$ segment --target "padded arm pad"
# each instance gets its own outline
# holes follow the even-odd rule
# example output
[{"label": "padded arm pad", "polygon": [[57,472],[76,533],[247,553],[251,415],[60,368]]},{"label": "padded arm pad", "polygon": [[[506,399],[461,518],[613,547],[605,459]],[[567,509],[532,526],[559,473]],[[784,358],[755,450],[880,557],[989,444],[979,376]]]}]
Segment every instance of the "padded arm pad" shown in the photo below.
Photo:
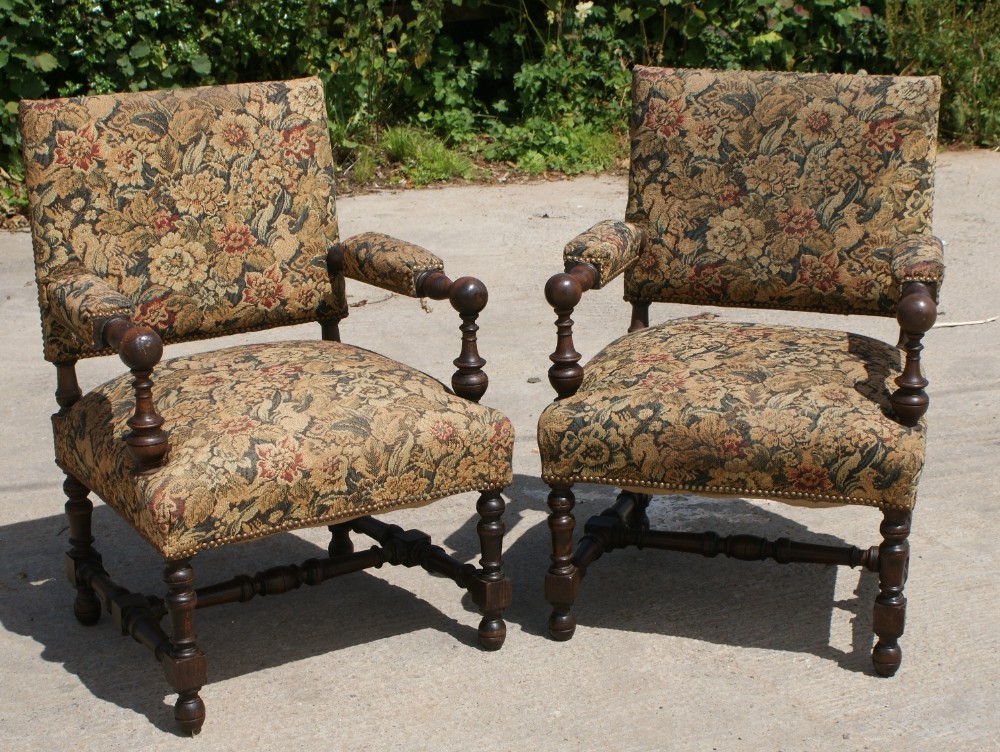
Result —
[{"label": "padded arm pad", "polygon": [[343,273],[348,277],[391,291],[412,297],[419,297],[417,285],[418,279],[424,272],[443,271],[443,262],[433,254],[418,246],[378,233],[363,233],[340,242],[343,255]]},{"label": "padded arm pad", "polygon": [[135,309],[133,302],[98,276],[75,264],[67,264],[59,269],[45,286],[45,293],[48,304],[56,320],[84,342],[99,348],[103,346],[100,341],[101,334],[99,330],[105,320],[111,317],[120,316],[132,319]]},{"label": "padded arm pad", "polygon": [[625,221],[605,220],[595,225],[572,240],[564,247],[563,256],[567,269],[576,263],[588,263],[598,270],[598,279],[593,288],[598,289],[612,280],[637,261],[645,239],[645,231],[639,226]]},{"label": "padded arm pad", "polygon": [[922,282],[933,283],[939,288],[944,276],[943,245],[940,239],[928,234],[912,235],[900,239],[891,247],[891,272],[896,282],[900,285],[910,282]]}]

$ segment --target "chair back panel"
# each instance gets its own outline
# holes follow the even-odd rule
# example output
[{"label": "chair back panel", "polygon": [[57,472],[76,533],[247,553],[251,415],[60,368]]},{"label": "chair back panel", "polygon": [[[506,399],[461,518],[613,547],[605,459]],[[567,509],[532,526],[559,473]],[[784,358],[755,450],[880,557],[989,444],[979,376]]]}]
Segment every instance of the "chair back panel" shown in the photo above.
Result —
[{"label": "chair back panel", "polygon": [[322,86],[316,79],[91,96],[60,100],[23,102],[19,110],[46,358],[58,362],[98,354],[92,343],[82,342],[53,317],[46,299],[46,285],[66,270],[83,267],[132,300],[136,307],[135,321],[154,327],[168,343],[315,320],[327,321],[347,314],[342,278],[330,279],[325,261],[329,244],[337,240],[333,163]]},{"label": "chair back panel", "polygon": [[890,274],[889,246],[902,235],[930,232],[933,177],[940,81],[937,77],[895,77],[860,75],[636,68],[633,74],[630,177],[627,219],[647,227],[649,240],[639,261],[625,274],[626,299],[636,300],[893,315],[899,291]]}]

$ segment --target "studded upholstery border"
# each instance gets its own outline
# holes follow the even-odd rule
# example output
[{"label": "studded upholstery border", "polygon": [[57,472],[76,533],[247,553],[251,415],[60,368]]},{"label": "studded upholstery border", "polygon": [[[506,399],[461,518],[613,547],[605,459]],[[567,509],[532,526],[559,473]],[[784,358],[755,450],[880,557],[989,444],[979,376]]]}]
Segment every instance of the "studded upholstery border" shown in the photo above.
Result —
[{"label": "studded upholstery border", "polygon": [[648,228],[649,236],[642,257],[625,275],[626,299],[893,315],[900,290],[890,271],[891,246],[903,236],[930,234],[933,168],[940,83],[938,78],[636,68],[633,75],[632,147],[627,220]]},{"label": "studded upholstery border", "polygon": [[641,330],[616,340],[586,365],[584,381],[576,394],[549,405],[540,417],[538,435],[544,481],[598,482],[618,486],[782,499],[786,498],[911,509],[924,457],[924,426],[904,427],[893,418],[888,398],[900,366],[900,353],[887,344],[857,335],[823,330],[681,319]]},{"label": "studded upholstery border", "polygon": [[137,322],[154,327],[167,342],[311,320],[330,320],[347,314],[342,278],[330,280],[325,262],[329,244],[337,239],[333,166],[322,87],[318,79],[22,102],[20,109],[22,140],[47,360],[58,361],[96,354],[52,315],[48,297],[51,274],[73,261],[133,302]]},{"label": "studded upholstery border", "polygon": [[891,261],[891,267],[894,278],[900,284],[910,281],[930,282],[936,285],[936,291],[944,277],[943,246],[937,237],[923,235],[903,238],[894,245]]},{"label": "studded upholstery border", "polygon": [[98,276],[82,270],[78,263],[71,262],[52,272],[44,292],[53,319],[64,329],[67,335],[76,337],[80,347],[92,346],[95,339],[94,325],[96,320],[116,316],[132,318],[135,312],[132,301],[113,288]]},{"label": "studded upholstery border", "polygon": [[425,502],[464,491],[502,488],[511,482],[512,426],[499,412],[452,395],[436,380],[380,355],[339,343],[302,341],[238,347],[164,361],[155,370],[154,400],[169,432],[171,447],[166,465],[147,477],[133,477],[124,441],[134,404],[130,374],[114,379],[81,399],[64,417],[54,418],[57,462],[112,506],[167,558],[179,558],[211,546],[263,536],[280,530],[318,525]]},{"label": "studded upholstery border", "polygon": [[342,242],[344,273],[347,277],[368,283],[378,287],[412,297],[417,295],[416,283],[419,276],[424,272],[444,270],[443,262],[433,254],[419,246],[378,233],[364,233],[347,239]]},{"label": "studded upholstery border", "polygon": [[641,227],[626,222],[606,220],[598,223],[572,240],[564,249],[563,254],[564,262],[567,267],[575,263],[589,263],[598,270],[599,278],[596,288],[604,286],[637,261],[644,239],[644,234]]}]

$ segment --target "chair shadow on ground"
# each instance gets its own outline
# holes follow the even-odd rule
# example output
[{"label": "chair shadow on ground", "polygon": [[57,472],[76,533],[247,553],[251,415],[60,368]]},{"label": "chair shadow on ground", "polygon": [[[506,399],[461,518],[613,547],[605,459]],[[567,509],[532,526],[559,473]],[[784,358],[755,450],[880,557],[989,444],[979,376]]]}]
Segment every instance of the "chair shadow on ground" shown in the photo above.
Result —
[{"label": "chair shadow on ground", "polygon": [[[592,565],[582,583],[574,609],[578,619],[577,635],[588,627],[662,634],[717,644],[803,653],[829,660],[850,671],[871,673],[872,609],[878,590],[878,575],[866,570],[811,564],[779,564],[772,561],[742,561],[671,552],[630,548],[607,553]],[[518,475],[508,492],[507,523],[511,540],[504,552],[505,569],[514,582],[514,600],[505,618],[530,635],[547,637],[548,605],[543,598],[543,578],[549,563],[549,533],[545,522],[518,531],[528,511],[533,521],[546,512],[547,487],[540,479]],[[703,532],[710,529],[721,534],[748,533],[772,539],[782,537],[831,545],[846,544],[837,537],[816,533],[764,506],[748,502],[675,497],[673,502],[655,498],[649,510],[653,528]],[[573,488],[577,496],[575,541],[579,540],[585,520],[610,506],[616,493],[614,488],[580,484]],[[872,509],[873,540],[847,542],[864,548],[877,542],[878,513]],[[445,541],[453,547],[469,545],[470,536],[463,531]],[[842,577],[840,592],[854,590],[848,597],[838,597],[837,578]],[[844,610],[846,619],[833,619],[837,610]],[[461,551],[460,556],[475,555],[471,549]]]},{"label": "chair shadow on ground", "polygon": [[[199,644],[208,656],[209,682],[203,695],[211,710],[211,686],[227,679],[423,629],[433,629],[450,634],[464,644],[477,647],[476,618],[460,624],[413,593],[366,572],[358,572],[279,597],[258,597],[249,602],[199,610],[194,621]],[[56,515],[0,527],[5,566],[0,578],[0,621],[5,629],[40,643],[42,659],[62,665],[80,680],[94,696],[141,714],[162,731],[178,733],[172,718],[172,689],[163,676],[163,670],[147,649],[115,631],[105,613],[94,627],[79,625],[72,613],[73,592],[63,571],[63,552],[68,548],[65,516]],[[96,505],[94,516],[95,545],[103,555],[105,567],[118,584],[134,592],[162,596],[166,590],[159,578],[164,568],[161,558],[106,506]],[[202,552],[192,560],[199,585],[282,564],[291,564],[326,555],[325,549],[290,533],[242,545]],[[368,546],[364,536],[355,536],[359,548]]]}]

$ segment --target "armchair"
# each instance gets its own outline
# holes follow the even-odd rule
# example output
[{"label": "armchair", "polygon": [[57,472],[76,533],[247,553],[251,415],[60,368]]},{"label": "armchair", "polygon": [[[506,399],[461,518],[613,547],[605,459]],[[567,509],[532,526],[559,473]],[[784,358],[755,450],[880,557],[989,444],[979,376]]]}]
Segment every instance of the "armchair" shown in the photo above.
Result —
[{"label": "armchair", "polygon": [[[921,338],[934,322],[943,269],[942,243],[929,233],[939,82],[933,78],[636,68],[633,74],[630,177],[625,221],[603,221],[571,242],[564,251],[565,270],[548,280],[544,293],[556,312],[557,343],[548,377],[558,397],[540,416],[538,430],[543,479],[549,486],[552,561],[545,582],[553,638],[570,639],[577,625],[571,606],[589,566],[607,551],[632,546],[759,560],[860,566],[878,573],[880,590],[875,600],[873,665],[878,674],[890,677],[900,666],[911,517],[924,456],[927,381],[920,370]],[[768,499],[810,505],[866,505],[882,511],[881,544],[867,548],[830,546],[749,536],[651,530],[646,510],[654,494]],[[649,305],[656,302],[895,316],[901,328],[898,348],[872,338],[824,329],[692,318],[649,325]],[[632,312],[629,332],[604,348],[584,368],[574,346],[572,314],[586,292],[604,286],[620,273]],[[591,519],[573,551],[575,483],[596,483],[621,489],[614,506]]]},{"label": "armchair", "polygon": [[[484,648],[499,649],[505,638],[503,611],[510,602],[510,583],[501,567],[503,490],[511,480],[512,427],[503,415],[478,403],[488,384],[477,348],[477,316],[487,303],[486,287],[474,277],[447,278],[441,260],[424,249],[373,233],[340,241],[337,228],[332,161],[322,86],[316,78],[301,80],[23,102],[20,115],[45,357],[56,366],[58,411],[52,418],[57,465],[64,471],[70,534],[67,573],[76,591],[74,613],[81,624],[93,624],[107,610],[116,628],[151,649],[177,694],[175,717],[180,729],[197,733],[206,718],[200,690],[207,681],[206,659],[195,638],[194,610],[283,592],[382,564],[418,565],[465,588],[484,613],[477,632]],[[340,341],[339,324],[347,314],[344,275],[411,296],[450,300],[461,319],[452,389],[408,366]],[[195,588],[192,558],[200,551],[309,526],[327,526],[332,534],[327,556]],[[132,593],[111,579],[93,542],[91,491],[123,517],[165,560],[163,597]],[[421,532],[382,523],[374,515],[477,490],[481,565],[458,562]],[[236,346],[161,360],[168,343],[317,321],[323,339]],[[79,358],[118,353],[129,371],[83,395],[74,368]],[[377,545],[355,552],[352,532],[372,537]]]}]

